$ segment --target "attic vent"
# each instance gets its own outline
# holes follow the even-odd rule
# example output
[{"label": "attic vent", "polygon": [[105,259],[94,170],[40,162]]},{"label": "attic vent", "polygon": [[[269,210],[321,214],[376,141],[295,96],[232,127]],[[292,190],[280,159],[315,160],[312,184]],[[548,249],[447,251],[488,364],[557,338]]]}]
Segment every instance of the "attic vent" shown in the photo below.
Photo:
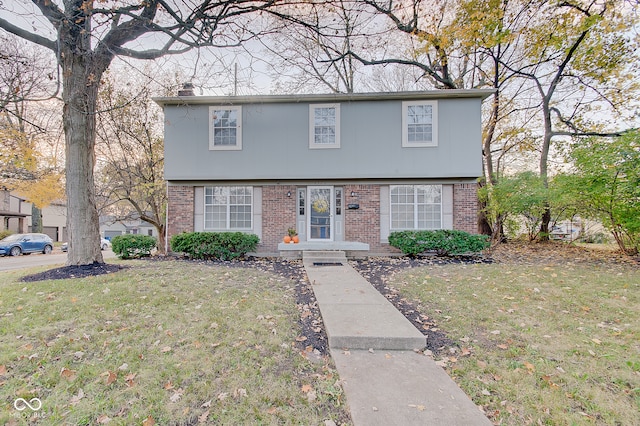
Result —
[{"label": "attic vent", "polygon": [[193,84],[188,82],[189,83],[184,83],[182,89],[178,90],[178,96],[195,96],[194,90],[194,86]]}]

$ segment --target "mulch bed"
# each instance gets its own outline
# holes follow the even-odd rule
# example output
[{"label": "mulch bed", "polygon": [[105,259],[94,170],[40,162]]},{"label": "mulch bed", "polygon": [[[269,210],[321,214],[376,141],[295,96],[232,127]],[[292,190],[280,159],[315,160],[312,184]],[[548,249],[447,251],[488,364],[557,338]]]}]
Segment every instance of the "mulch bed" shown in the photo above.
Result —
[{"label": "mulch bed", "polygon": [[[584,248],[562,243],[549,242],[544,244],[528,243],[516,243],[502,244],[488,252],[487,256],[467,257],[442,257],[428,256],[416,258],[389,258],[383,257],[349,262],[363,276],[427,337],[427,349],[436,355],[445,353],[458,345],[445,334],[429,316],[426,308],[406,299],[394,288],[386,284],[394,273],[414,267],[455,263],[508,263],[549,265],[564,264],[627,265],[633,267],[640,266],[640,258],[625,256],[618,253]],[[284,260],[275,258],[249,258],[235,261],[197,261],[199,263],[217,266],[252,268],[277,274],[295,282],[296,303],[300,313],[299,322],[302,336],[296,341],[302,353],[312,353],[321,357],[329,355],[328,341],[319,308],[312,289],[301,261]],[[66,266],[23,277],[22,281],[29,282],[53,279],[79,278],[116,272],[126,267],[118,265],[97,263],[92,265],[82,266]],[[177,258],[168,256],[149,258],[153,261]]]}]

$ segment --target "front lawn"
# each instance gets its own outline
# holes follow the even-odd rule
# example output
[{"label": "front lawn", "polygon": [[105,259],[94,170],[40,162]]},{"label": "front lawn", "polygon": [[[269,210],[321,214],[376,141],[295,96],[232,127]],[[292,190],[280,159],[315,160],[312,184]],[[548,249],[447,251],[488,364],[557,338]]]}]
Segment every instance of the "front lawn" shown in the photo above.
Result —
[{"label": "front lawn", "polygon": [[[407,299],[418,301],[419,311],[429,316],[424,327],[437,327],[458,344],[435,358],[486,413],[496,425],[576,425],[580,424],[615,425],[640,425],[640,270],[637,265],[609,263],[596,255],[593,262],[576,259],[570,252],[563,262],[547,261],[543,247],[538,258],[534,253],[508,253],[511,261],[495,264],[457,264],[425,266],[395,274],[387,283]],[[514,250],[508,246],[503,250]]]},{"label": "front lawn", "polygon": [[[321,424],[329,418],[340,424],[350,422],[336,372],[329,359],[315,357],[305,351],[298,324],[300,318],[295,299],[295,281],[247,268],[228,268],[173,261],[133,261],[126,263],[128,268],[112,274],[78,279],[25,283],[18,280],[23,272],[0,272],[0,424],[84,425],[107,424],[125,425],[260,424]],[[41,402],[41,409],[33,410],[25,405],[23,400],[36,406],[35,397]]]}]

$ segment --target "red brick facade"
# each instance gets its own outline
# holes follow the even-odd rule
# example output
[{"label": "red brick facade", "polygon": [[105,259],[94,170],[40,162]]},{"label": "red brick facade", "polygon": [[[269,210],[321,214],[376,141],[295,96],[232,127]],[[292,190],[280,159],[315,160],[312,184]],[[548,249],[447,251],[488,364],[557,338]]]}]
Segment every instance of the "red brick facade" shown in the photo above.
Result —
[{"label": "red brick facade", "polygon": [[473,234],[478,234],[478,219],[479,203],[477,193],[478,184],[474,183],[466,184],[455,184],[453,192],[453,228]]},{"label": "red brick facade", "polygon": [[296,227],[296,203],[297,197],[296,186],[286,185],[262,186],[262,235],[260,244],[258,250],[268,252],[277,252],[277,243],[280,243],[290,227]]},{"label": "red brick facade", "polygon": [[174,235],[184,232],[194,232],[194,186],[173,186],[169,185],[168,190],[167,232],[169,238]]},{"label": "red brick facade", "polygon": [[[344,219],[344,240],[369,244],[371,253],[397,252],[386,243],[381,243],[381,202],[388,202],[381,199],[381,185],[343,185],[344,203],[343,209]],[[262,190],[262,221],[261,225],[262,233],[258,251],[268,253],[277,253],[277,246],[290,227],[296,227],[297,185],[263,185]],[[167,229],[169,238],[177,233],[194,231],[194,199],[195,189],[191,186],[168,186],[168,225]],[[453,185],[453,228],[471,233],[477,233],[477,220],[478,210],[477,185],[473,183]],[[359,204],[359,209],[348,209],[347,204]]]},{"label": "red brick facade", "polygon": [[[380,185],[344,185],[345,203],[345,207],[349,204],[358,204],[360,208],[351,210],[346,208],[344,212],[345,218],[345,241],[351,241],[362,242],[370,245],[370,250],[377,253],[382,251],[380,232]],[[388,243],[384,247],[389,248]],[[352,191],[354,194],[353,198],[351,195]]]}]

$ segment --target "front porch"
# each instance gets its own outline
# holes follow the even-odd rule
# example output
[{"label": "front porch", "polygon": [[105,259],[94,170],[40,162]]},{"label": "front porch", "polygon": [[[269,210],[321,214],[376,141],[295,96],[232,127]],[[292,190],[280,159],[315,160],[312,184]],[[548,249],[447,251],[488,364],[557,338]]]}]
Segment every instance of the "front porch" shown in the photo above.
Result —
[{"label": "front porch", "polygon": [[362,258],[368,255],[370,248],[369,244],[365,243],[350,241],[303,241],[299,243],[286,243],[282,242],[278,244],[278,250],[281,257],[291,259],[301,259],[304,251],[341,251],[345,252],[348,258]]}]

